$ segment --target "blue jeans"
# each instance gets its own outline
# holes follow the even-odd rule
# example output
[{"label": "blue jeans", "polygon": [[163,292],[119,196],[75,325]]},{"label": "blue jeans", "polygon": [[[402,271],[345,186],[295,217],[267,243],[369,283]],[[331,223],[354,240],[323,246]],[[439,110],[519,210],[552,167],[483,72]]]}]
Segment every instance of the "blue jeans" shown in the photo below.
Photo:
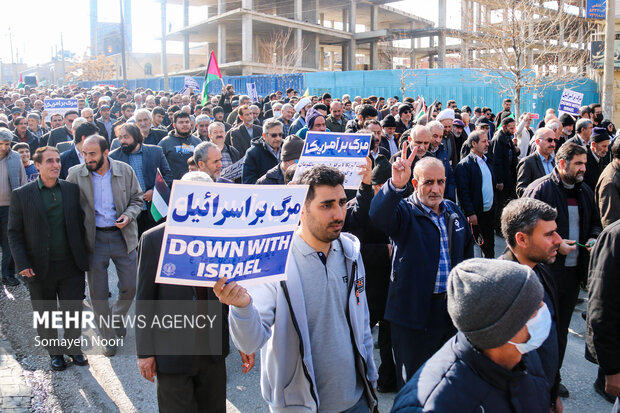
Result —
[{"label": "blue jeans", "polygon": [[2,258],[1,262],[2,276],[4,278],[10,277],[15,278],[15,268],[12,257],[8,240],[8,228],[9,210],[9,206],[0,206],[0,246],[2,250]]}]

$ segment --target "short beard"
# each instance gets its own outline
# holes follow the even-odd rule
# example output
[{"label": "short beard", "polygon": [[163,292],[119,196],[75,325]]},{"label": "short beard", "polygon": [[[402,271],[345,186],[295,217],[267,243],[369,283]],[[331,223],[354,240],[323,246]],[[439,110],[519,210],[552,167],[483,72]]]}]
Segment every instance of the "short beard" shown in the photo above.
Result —
[{"label": "short beard", "polygon": [[92,172],[95,171],[99,170],[103,165],[104,163],[104,157],[102,156],[94,168],[92,168],[88,165],[90,164],[86,164],[87,169]]},{"label": "short beard", "polygon": [[178,137],[185,138],[189,137],[191,133],[191,131],[186,133],[182,133],[177,129],[175,129],[175,133]]}]

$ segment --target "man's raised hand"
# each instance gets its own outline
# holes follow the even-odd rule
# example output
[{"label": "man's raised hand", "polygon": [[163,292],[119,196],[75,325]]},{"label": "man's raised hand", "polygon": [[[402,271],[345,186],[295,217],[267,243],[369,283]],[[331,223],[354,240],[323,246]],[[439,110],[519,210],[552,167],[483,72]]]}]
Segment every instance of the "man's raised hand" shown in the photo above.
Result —
[{"label": "man's raised hand", "polygon": [[407,141],[403,145],[401,153],[401,157],[398,157],[392,166],[392,176],[391,181],[393,186],[397,189],[401,189],[405,187],[409,181],[411,177],[411,166],[415,157],[417,153],[417,146],[415,146],[411,149],[411,153],[408,157],[404,157],[407,153]]}]

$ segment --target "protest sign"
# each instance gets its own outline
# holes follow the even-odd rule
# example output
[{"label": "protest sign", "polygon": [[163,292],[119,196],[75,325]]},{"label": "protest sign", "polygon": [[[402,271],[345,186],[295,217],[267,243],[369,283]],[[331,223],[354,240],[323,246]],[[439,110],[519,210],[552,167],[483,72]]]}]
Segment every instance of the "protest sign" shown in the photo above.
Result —
[{"label": "protest sign", "polygon": [[78,104],[76,98],[71,98],[67,99],[44,99],[44,110],[48,113],[44,121],[49,122],[52,115],[56,114],[60,114],[64,116],[65,113],[70,110],[74,110],[78,111]]},{"label": "protest sign", "polygon": [[162,247],[156,278],[156,283],[210,287],[220,278],[224,276],[245,286],[285,279],[285,272],[293,234],[297,227],[308,186],[298,185],[242,185],[188,181],[175,181],[172,189]]},{"label": "protest sign", "polygon": [[306,133],[306,138],[302,154],[298,162],[294,180],[298,180],[305,171],[316,165],[321,164],[334,167],[339,170],[345,175],[344,189],[357,189],[361,183],[362,177],[359,173],[359,166],[366,166],[366,161],[369,151],[371,135],[367,134],[338,133],[324,132],[309,132]]},{"label": "protest sign", "polygon": [[247,91],[248,95],[252,101],[253,102],[257,102],[258,100],[258,95],[255,83],[246,83]]},{"label": "protest sign", "polygon": [[567,113],[574,116],[579,116],[579,111],[582,103],[583,97],[583,93],[573,91],[569,89],[564,89],[562,95],[559,106],[559,111],[560,115],[563,113]]},{"label": "protest sign", "polygon": [[180,94],[190,95],[192,90],[196,93],[200,92],[200,87],[199,87],[197,82],[190,76],[185,76],[184,79],[184,84],[183,88],[179,91],[179,95]]}]

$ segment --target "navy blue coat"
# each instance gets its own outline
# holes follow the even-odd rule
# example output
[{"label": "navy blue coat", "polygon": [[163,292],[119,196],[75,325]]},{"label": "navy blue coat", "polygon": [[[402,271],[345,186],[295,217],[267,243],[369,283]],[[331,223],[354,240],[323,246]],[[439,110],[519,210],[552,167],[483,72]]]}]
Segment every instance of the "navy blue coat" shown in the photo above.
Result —
[{"label": "navy blue coat", "polygon": [[70,149],[64,152],[60,155],[61,167],[59,178],[63,180],[67,178],[69,169],[74,166],[80,164],[79,158],[76,152],[75,144],[73,144]]},{"label": "navy blue coat", "polygon": [[255,184],[257,180],[267,173],[268,171],[279,163],[279,159],[275,157],[273,153],[267,148],[267,144],[262,137],[252,139],[252,146],[247,150],[242,171],[242,184]]},{"label": "navy blue coat", "polygon": [[[461,208],[467,217],[474,215],[481,214],[483,210],[482,181],[482,174],[476,160],[476,155],[472,152],[466,157],[461,160],[457,166],[455,172],[458,200]],[[496,182],[493,167],[491,161],[487,157],[487,164],[492,176],[492,187],[494,190]]]},{"label": "navy blue coat", "polygon": [[[157,175],[158,167],[164,180],[168,186],[171,186],[173,180],[173,176],[171,170],[161,147],[154,145],[142,144],[142,149],[143,159],[142,163],[143,167],[143,175],[145,186],[142,191],[153,189]],[[110,158],[116,160],[129,164],[129,155],[123,152],[121,148],[118,148],[108,154]]]},{"label": "navy blue coat", "polygon": [[509,371],[495,363],[473,347],[462,333],[458,333],[451,339],[421,367],[408,383],[400,390],[395,399],[391,412],[458,412],[503,413],[549,413],[550,399],[549,385],[544,375],[539,357],[536,352],[527,353],[513,370]]},{"label": "navy blue coat", "polygon": [[[392,274],[385,315],[387,320],[407,328],[422,329],[427,328],[427,320],[430,309],[438,268],[440,249],[440,230],[419,204],[415,194],[405,199],[402,194],[393,189],[388,181],[371,201],[370,218],[373,224],[391,238],[394,245],[392,265]],[[455,203],[444,199],[446,210],[444,215],[448,232],[451,266],[453,267],[464,260],[474,256],[473,247],[474,241],[465,216]]]}]

